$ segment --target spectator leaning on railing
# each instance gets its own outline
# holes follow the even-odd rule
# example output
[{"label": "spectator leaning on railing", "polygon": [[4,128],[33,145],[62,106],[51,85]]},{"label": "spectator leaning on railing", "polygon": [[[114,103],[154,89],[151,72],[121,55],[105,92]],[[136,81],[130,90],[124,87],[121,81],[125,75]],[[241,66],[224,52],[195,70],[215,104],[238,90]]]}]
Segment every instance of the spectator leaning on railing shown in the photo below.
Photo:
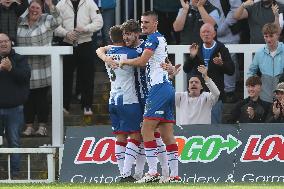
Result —
[{"label": "spectator leaning on railing", "polygon": [[[29,88],[30,74],[31,74],[29,66],[25,57],[18,54],[12,49],[12,43],[7,34],[0,33],[0,95],[0,136],[3,136],[4,130],[6,136],[9,148],[20,148],[20,133],[24,123],[23,105],[28,98]],[[20,165],[20,154],[11,154],[11,173],[12,179],[16,179],[19,175]]]}]

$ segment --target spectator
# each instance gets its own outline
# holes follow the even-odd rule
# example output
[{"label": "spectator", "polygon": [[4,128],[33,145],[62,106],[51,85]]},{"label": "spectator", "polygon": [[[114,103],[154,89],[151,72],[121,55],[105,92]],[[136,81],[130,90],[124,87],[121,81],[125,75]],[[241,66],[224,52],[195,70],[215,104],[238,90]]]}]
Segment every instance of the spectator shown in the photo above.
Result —
[{"label": "spectator", "polygon": [[[112,43],[109,36],[109,32],[108,34],[110,28],[115,25],[115,13],[116,1],[114,0],[94,0],[98,6],[101,12],[103,20],[103,26],[101,30],[102,44],[98,45],[100,46],[109,45]],[[98,33],[95,33],[94,36],[94,40],[98,39],[97,38]]]},{"label": "spectator", "polygon": [[6,33],[14,43],[16,42],[17,30],[17,25],[18,19],[25,11],[28,7],[28,0],[4,0],[0,0],[0,32],[2,33]]},{"label": "spectator", "polygon": [[275,89],[279,79],[283,73],[284,66],[283,61],[284,51],[284,47],[283,43],[278,41],[279,35],[279,29],[275,23],[269,23],[264,25],[262,31],[266,45],[257,52],[256,52],[252,63],[249,67],[248,75],[249,77],[255,75],[260,71],[262,83],[262,90],[260,94],[261,99],[272,104],[273,100],[273,92]]},{"label": "spectator", "polygon": [[92,105],[93,98],[94,84],[94,64],[93,60],[95,56],[92,41],[92,37],[93,33],[101,29],[103,25],[103,20],[101,15],[97,6],[93,0],[60,0],[56,7],[58,8],[62,18],[64,22],[56,30],[56,35],[64,38],[63,45],[69,46],[73,45],[73,55],[64,56],[63,61],[63,95],[64,97],[63,102],[64,108],[64,112],[68,114],[69,112],[71,99],[72,95],[73,77],[73,72],[77,66],[78,72],[78,79],[81,92],[81,105],[85,115],[91,116],[93,113],[91,109]]},{"label": "spectator", "polygon": [[269,109],[270,104],[262,100],[261,101],[260,95],[261,87],[262,83],[260,77],[256,76],[251,76],[253,77],[249,77],[246,81],[246,86],[248,94],[249,97],[237,103],[233,110],[232,111],[232,116],[230,121],[228,122],[235,123],[260,123],[265,122],[266,117]]},{"label": "spectator", "polygon": [[[51,63],[50,56],[28,56],[28,62],[31,68],[30,92],[28,100],[25,105],[24,108],[26,128],[22,135],[29,136],[34,134],[42,136],[46,136],[47,134],[46,126],[48,121],[49,110],[48,101],[47,95],[51,84]],[[41,0],[32,0],[29,6],[28,13],[25,17],[20,20],[18,28],[17,37],[17,41],[19,46],[44,46],[51,45],[53,33],[53,31],[62,21],[58,11],[53,4],[51,0],[45,0],[46,5],[48,6],[51,14],[43,14],[43,5]],[[39,124],[38,129],[35,133],[34,126],[35,116]]]},{"label": "spectator", "polygon": [[269,117],[267,121],[267,122],[278,123],[284,123],[284,89],[284,84],[283,82],[278,84],[275,91],[274,92],[276,97],[272,105],[271,115]]},{"label": "spectator", "polygon": [[[217,40],[225,44],[239,44],[240,40],[241,24],[240,22],[237,22],[237,20],[233,18],[234,12],[241,4],[241,0],[210,0],[211,3],[220,10],[220,22],[218,23],[217,34]],[[224,81],[225,101],[228,103],[232,103],[237,101],[237,98],[235,94],[236,84],[237,78],[239,77],[239,73],[238,60],[237,54],[233,53],[235,54],[231,54],[231,57],[235,66],[235,70],[234,74],[230,76],[231,75],[224,74]]]},{"label": "spectator", "polygon": [[211,124],[211,112],[212,108],[217,101],[220,94],[220,92],[214,82],[207,75],[207,69],[204,65],[200,65],[197,69],[202,75],[205,81],[206,86],[209,88],[210,92],[202,92],[203,89],[201,79],[199,76],[194,76],[190,78],[188,88],[188,92],[175,92],[175,101],[177,109],[181,111],[179,115],[177,124],[183,125],[194,124]]},{"label": "spectator", "polygon": [[[24,124],[23,104],[24,104],[28,97],[29,90],[30,70],[27,61],[25,57],[18,54],[12,49],[12,43],[7,34],[0,33],[0,61],[1,59],[0,68],[0,87],[1,91],[0,96],[0,136],[3,136],[4,130],[8,145],[9,148],[20,148],[20,133]],[[11,154],[11,173],[12,179],[18,179],[19,175],[20,165],[20,154]]]},{"label": "spectator", "polygon": [[[235,19],[240,20],[246,18],[248,18],[248,22],[250,31],[250,43],[253,44],[262,44],[265,42],[262,35],[261,36],[261,31],[263,27],[266,23],[270,23],[273,22],[278,25],[277,26],[282,28],[283,27],[283,13],[284,9],[283,5],[273,0],[262,0],[258,2],[254,3],[254,1],[252,0],[247,0],[246,2],[242,3],[240,7],[235,11],[234,15]],[[282,14],[280,18],[279,13]]]},{"label": "spectator", "polygon": [[178,0],[162,0],[164,1],[158,0],[154,0],[153,3],[154,10],[158,15],[158,20],[159,24],[158,29],[165,37],[169,45],[170,44],[179,44],[179,33],[175,32],[173,28],[173,24],[177,15],[178,11],[181,7],[180,1]]},{"label": "spectator", "polygon": [[[115,25],[115,14],[116,0],[94,0],[94,1],[97,5],[101,13],[103,20],[103,26],[101,30],[93,33],[92,39],[94,47],[94,49],[97,49],[98,47],[112,44],[112,43],[109,36],[109,31],[111,27]],[[81,95],[81,88],[80,83],[81,85],[80,78],[82,78],[83,77],[78,74],[80,74],[78,68],[76,71],[76,89],[75,87],[76,94],[76,98],[80,101],[82,96]],[[97,59],[94,61],[98,61]]]},{"label": "spectator", "polygon": [[201,38],[198,34],[202,25],[205,23],[208,23],[214,26],[218,24],[220,16],[219,13],[218,9],[206,0],[191,0],[191,2],[183,0],[180,0],[182,7],[179,11],[178,15],[175,20],[173,24],[174,31],[178,32],[181,31],[180,36],[180,40],[181,40],[180,44],[184,44],[186,45],[194,43],[198,43],[201,42]]},{"label": "spectator", "polygon": [[[194,74],[198,74],[197,69],[199,65],[205,65],[208,70],[208,75],[213,81],[216,85],[220,91],[220,96],[218,101],[213,107],[211,117],[212,115],[211,122],[215,124],[217,123],[221,123],[222,113],[222,100],[224,100],[224,74],[232,75],[234,72],[234,65],[231,58],[228,50],[223,43],[214,40],[216,33],[213,26],[207,22],[201,27],[200,31],[200,35],[203,42],[198,45],[193,43],[190,48],[190,57],[186,61],[183,67],[184,72],[187,73],[191,72]],[[209,91],[206,87],[204,91]]]}]

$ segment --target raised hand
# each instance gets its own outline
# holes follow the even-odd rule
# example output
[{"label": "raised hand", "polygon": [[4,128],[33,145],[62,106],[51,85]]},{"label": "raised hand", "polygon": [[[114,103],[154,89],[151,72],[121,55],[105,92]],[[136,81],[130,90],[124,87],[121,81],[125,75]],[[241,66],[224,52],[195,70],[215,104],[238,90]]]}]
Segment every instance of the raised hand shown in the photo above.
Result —
[{"label": "raised hand", "polygon": [[189,0],[188,1],[182,0],[180,0],[181,4],[183,9],[188,10],[189,10],[190,6],[189,4]]},{"label": "raised hand", "polygon": [[199,46],[195,43],[193,43],[189,48],[190,53],[190,57],[194,58],[196,55],[197,55]]},{"label": "raised hand", "polygon": [[277,17],[279,17],[279,6],[276,4],[272,4],[271,9],[272,7],[273,14]]},{"label": "raised hand", "polygon": [[253,108],[252,107],[248,107],[247,109],[248,117],[251,119],[253,119],[255,115],[255,112]]},{"label": "raised hand", "polygon": [[246,7],[249,6],[250,6],[254,4],[254,1],[252,0],[248,0],[242,4]]},{"label": "raised hand", "polygon": [[4,57],[1,61],[0,68],[0,70],[4,70],[9,71],[12,69],[12,64],[9,58],[7,56],[5,59]]},{"label": "raised hand", "polygon": [[199,65],[197,69],[202,75],[203,78],[207,77],[207,71],[208,71],[206,67],[207,66],[201,65]]},{"label": "raised hand", "polygon": [[213,58],[213,63],[217,65],[223,65],[223,62],[222,57],[220,52],[219,52],[217,57]]},{"label": "raised hand", "polygon": [[207,0],[199,0],[197,4],[197,7],[201,7],[204,6]]},{"label": "raised hand", "polygon": [[45,0],[45,3],[50,9],[54,7],[52,0]]}]

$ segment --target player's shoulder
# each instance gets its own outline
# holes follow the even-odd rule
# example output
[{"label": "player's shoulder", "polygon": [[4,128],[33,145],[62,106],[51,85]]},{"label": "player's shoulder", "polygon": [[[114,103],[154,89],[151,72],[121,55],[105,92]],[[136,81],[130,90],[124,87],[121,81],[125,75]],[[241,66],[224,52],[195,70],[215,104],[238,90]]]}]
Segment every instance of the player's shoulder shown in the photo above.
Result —
[{"label": "player's shoulder", "polygon": [[109,45],[109,50],[106,52],[110,53],[114,53],[121,50],[123,47],[124,46],[121,46]]},{"label": "player's shoulder", "polygon": [[155,39],[162,36],[159,32],[155,32],[153,33],[148,35],[147,39],[150,40],[151,39]]}]

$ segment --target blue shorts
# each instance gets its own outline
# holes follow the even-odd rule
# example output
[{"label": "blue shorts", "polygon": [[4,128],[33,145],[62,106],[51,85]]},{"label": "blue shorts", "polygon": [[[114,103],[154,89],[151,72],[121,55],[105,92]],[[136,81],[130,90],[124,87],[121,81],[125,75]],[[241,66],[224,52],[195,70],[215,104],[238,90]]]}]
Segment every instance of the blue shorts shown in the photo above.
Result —
[{"label": "blue shorts", "polygon": [[141,131],[142,114],[141,107],[139,103],[134,103],[136,104],[129,104],[119,105],[109,104],[110,120],[111,118],[113,134],[123,134],[140,133]]},{"label": "blue shorts", "polygon": [[160,84],[154,85],[150,90],[146,102],[144,115],[144,119],[154,120],[158,120],[161,122],[168,123],[175,123],[174,116],[174,109],[175,101],[174,103],[175,97],[175,91],[173,87],[170,83],[162,83]]}]

